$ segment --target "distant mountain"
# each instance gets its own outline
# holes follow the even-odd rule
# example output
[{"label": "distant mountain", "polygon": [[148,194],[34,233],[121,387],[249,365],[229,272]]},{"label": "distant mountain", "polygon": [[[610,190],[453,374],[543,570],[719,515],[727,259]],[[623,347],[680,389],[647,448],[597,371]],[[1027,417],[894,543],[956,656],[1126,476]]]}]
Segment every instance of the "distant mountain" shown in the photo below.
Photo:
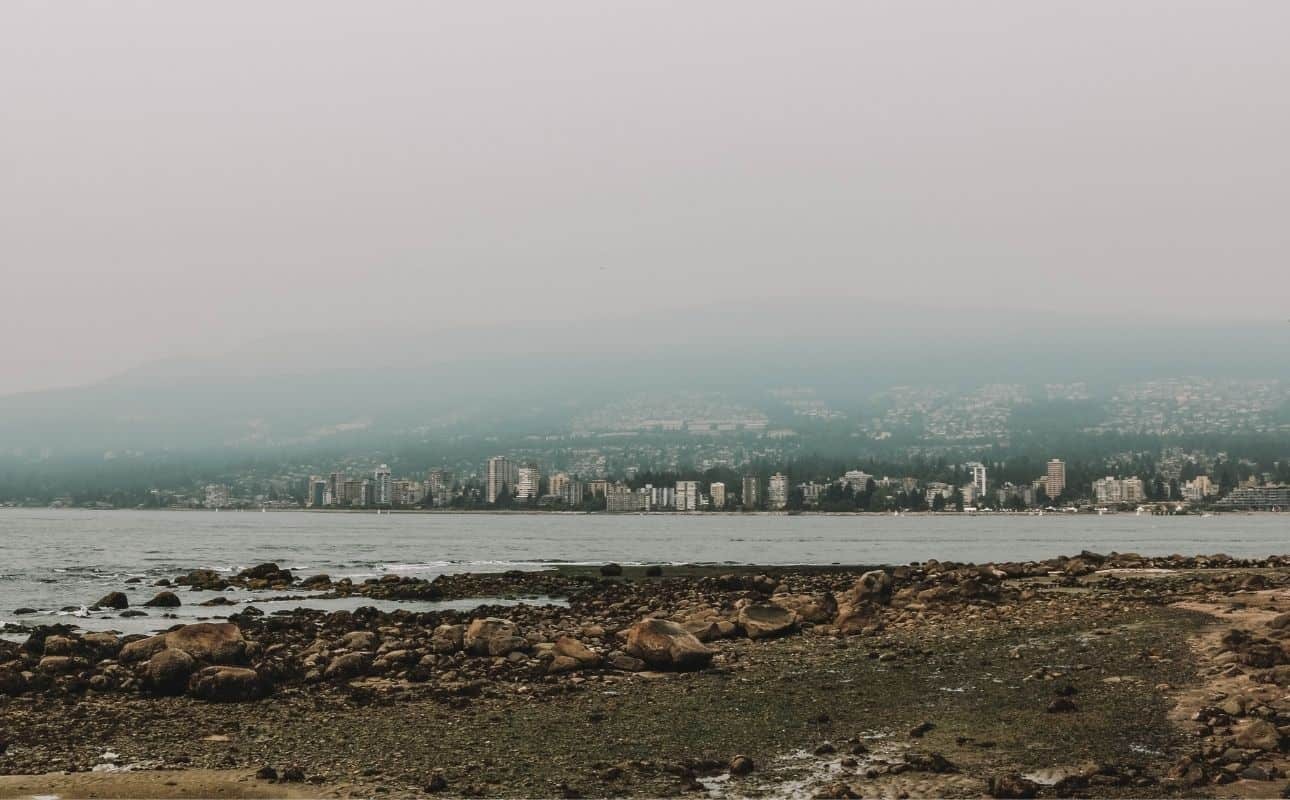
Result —
[{"label": "distant mountain", "polygon": [[1266,324],[1207,326],[991,313],[943,315],[868,304],[821,304],[805,309],[771,305],[586,322],[494,325],[477,329],[319,332],[259,343],[216,359],[162,361],[91,386],[0,397],[0,451],[77,451],[290,447],[332,440],[360,440],[412,430],[479,432],[564,430],[579,412],[641,392],[694,391],[719,392],[746,406],[765,407],[768,388],[811,385],[824,398],[840,404],[896,384],[975,386],[988,383],[1036,384],[1078,380],[1102,387],[1159,376],[1258,377],[1290,380],[1290,326]]}]

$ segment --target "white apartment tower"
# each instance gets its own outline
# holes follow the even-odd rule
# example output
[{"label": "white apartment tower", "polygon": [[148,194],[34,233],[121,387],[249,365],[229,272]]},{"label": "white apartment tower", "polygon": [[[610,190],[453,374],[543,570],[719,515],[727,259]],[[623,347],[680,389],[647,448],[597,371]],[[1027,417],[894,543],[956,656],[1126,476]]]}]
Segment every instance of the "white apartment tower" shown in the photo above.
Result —
[{"label": "white apartment tower", "polygon": [[710,492],[713,510],[721,510],[725,508],[726,502],[726,485],[722,482],[713,482],[710,487]]},{"label": "white apartment tower", "polygon": [[769,480],[767,496],[768,500],[768,506],[772,509],[777,510],[781,510],[787,507],[789,491],[789,484],[788,477],[781,473],[775,473]]},{"label": "white apartment tower", "polygon": [[515,495],[517,499],[527,500],[537,498],[539,493],[540,485],[540,471],[537,465],[529,464],[519,468],[517,478]]},{"label": "white apartment tower", "polygon": [[491,504],[496,502],[499,495],[505,490],[514,489],[518,481],[518,470],[515,464],[504,456],[494,456],[488,460],[486,473],[486,501]]}]

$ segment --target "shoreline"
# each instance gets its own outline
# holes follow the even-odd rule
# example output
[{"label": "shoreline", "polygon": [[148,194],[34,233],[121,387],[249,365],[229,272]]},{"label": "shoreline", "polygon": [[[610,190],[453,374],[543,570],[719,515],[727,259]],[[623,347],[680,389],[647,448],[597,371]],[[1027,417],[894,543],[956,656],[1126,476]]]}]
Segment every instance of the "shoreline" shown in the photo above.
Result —
[{"label": "shoreline", "polygon": [[[1286,782],[1288,737],[1266,723],[1290,724],[1290,623],[1290,558],[1146,557],[1085,552],[1039,562],[972,564],[932,561],[874,569],[854,565],[634,567],[570,565],[538,573],[500,572],[327,584],[336,595],[402,599],[534,593],[565,596],[568,606],[486,607],[469,612],[303,611],[262,617],[240,607],[225,626],[179,626],[158,637],[87,636],[49,627],[0,654],[0,726],[8,738],[0,762],[0,797],[52,793],[62,796],[194,796],[263,797],[421,796],[427,792],[486,797],[665,796],[1025,796],[1275,796]],[[170,583],[186,605],[234,585],[322,585],[265,564],[229,578],[197,570]],[[663,650],[644,643],[645,630],[669,643]]]},{"label": "shoreline", "polygon": [[305,507],[289,508],[258,507],[216,509],[175,507],[157,508],[105,508],[26,506],[0,506],[0,512],[24,510],[30,511],[128,512],[133,511],[154,512],[219,513],[290,513],[375,515],[566,516],[589,516],[613,518],[650,517],[683,517],[687,518],[720,517],[840,517],[877,518],[886,517],[943,518],[1006,517],[1010,518],[1075,517],[1085,518],[1098,517],[1148,516],[1154,518],[1185,517],[1273,516],[1290,516],[1290,511],[1201,509],[1177,513],[1158,513],[1138,514],[1132,510],[1099,512],[1086,510],[1026,511],[994,510],[962,511],[903,511],[899,512],[794,510],[790,511],[650,511],[628,512],[522,509],[309,508]]}]

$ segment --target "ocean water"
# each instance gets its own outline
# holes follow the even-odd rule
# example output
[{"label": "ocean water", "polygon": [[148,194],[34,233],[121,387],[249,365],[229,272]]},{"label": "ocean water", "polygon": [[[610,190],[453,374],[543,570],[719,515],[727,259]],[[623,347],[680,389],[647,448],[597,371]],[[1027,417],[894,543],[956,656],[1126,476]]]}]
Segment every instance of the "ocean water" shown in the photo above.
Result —
[{"label": "ocean water", "polygon": [[[320,572],[357,579],[393,573],[428,577],[449,572],[537,569],[553,563],[891,564],[935,558],[960,561],[1033,560],[1090,549],[1156,555],[1226,553],[1237,557],[1290,553],[1290,514],[1159,517],[1130,515],[808,515],[398,514],[307,512],[117,511],[0,509],[0,622],[72,622],[85,628],[148,631],[175,624],[149,608],[150,617],[128,619],[80,610],[113,589],[126,591],[135,607],[153,595],[152,581],[204,567],[230,573],[269,560],[304,576]],[[234,592],[229,596],[267,611],[304,606],[335,608],[380,604],[365,600],[268,602],[276,593]],[[182,619],[225,614],[238,607],[209,609],[187,604],[177,611]],[[37,608],[39,614],[16,617],[12,612],[19,607]],[[140,584],[125,584],[131,576],[143,579]],[[193,600],[209,599],[211,593],[198,593]]]}]

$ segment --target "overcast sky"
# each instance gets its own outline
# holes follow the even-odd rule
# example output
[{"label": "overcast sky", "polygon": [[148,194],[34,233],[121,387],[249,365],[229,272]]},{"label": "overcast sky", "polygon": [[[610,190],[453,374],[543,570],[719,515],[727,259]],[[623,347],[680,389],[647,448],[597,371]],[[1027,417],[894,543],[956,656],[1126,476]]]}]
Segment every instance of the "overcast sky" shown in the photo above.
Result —
[{"label": "overcast sky", "polygon": [[0,4],[0,393],[88,382],[155,358],[227,351],[252,340],[377,325],[448,326],[504,320],[591,319],[778,299],[808,308],[815,297],[943,308],[1084,310],[1112,315],[1281,320],[1290,317],[1290,46],[1290,2],[1261,2],[751,2],[261,2],[6,1]]}]

